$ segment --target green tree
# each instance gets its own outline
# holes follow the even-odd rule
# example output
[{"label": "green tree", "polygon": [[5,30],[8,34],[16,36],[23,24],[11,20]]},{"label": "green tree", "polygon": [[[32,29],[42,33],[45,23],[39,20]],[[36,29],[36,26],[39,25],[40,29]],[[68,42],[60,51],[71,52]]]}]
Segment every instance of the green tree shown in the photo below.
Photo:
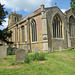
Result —
[{"label": "green tree", "polygon": [[[10,39],[12,35],[12,31],[8,31],[10,30],[8,28],[4,28],[6,29],[0,30],[0,41],[4,42],[8,43],[6,44],[13,43],[9,41],[9,37]],[[7,14],[9,13],[3,9],[5,9],[3,4],[2,6],[0,2],[0,26],[4,26],[2,24],[2,22],[5,22],[4,18],[5,19]]]},{"label": "green tree", "polygon": [[0,25],[2,25],[2,22],[6,21],[4,19],[7,17],[5,16],[9,13],[8,12],[3,10],[5,9],[3,4],[2,6],[0,2]]},{"label": "green tree", "polygon": [[2,42],[6,42],[8,44],[13,42],[9,41],[9,37],[10,39],[12,35],[12,31],[9,31],[8,28],[4,28],[6,29],[0,30],[0,39]]},{"label": "green tree", "polygon": [[73,11],[75,14],[75,0],[71,0],[70,4]]}]

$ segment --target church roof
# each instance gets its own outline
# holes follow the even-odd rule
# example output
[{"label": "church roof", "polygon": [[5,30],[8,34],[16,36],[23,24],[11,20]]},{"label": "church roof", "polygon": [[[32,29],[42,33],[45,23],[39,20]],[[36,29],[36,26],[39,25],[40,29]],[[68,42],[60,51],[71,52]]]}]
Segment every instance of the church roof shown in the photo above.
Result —
[{"label": "church roof", "polygon": [[36,15],[41,13],[41,8],[40,8],[35,11],[31,13],[23,18],[22,18],[20,22],[27,20],[27,19],[32,17]]},{"label": "church roof", "polygon": [[[36,10],[23,18],[22,18],[20,22],[23,22],[24,21],[28,19],[26,18],[30,18],[36,15],[41,13],[41,8],[40,8]],[[58,6],[55,6],[53,7],[44,8],[47,9],[56,8]]]},{"label": "church roof", "polygon": [[[30,18],[39,14],[41,14],[41,8],[38,9],[28,15],[21,19],[18,23],[21,23],[25,21],[29,18]],[[53,6],[55,7],[46,7],[45,10],[56,8],[57,8],[65,15],[57,6]],[[68,8],[67,12],[69,10]]]}]

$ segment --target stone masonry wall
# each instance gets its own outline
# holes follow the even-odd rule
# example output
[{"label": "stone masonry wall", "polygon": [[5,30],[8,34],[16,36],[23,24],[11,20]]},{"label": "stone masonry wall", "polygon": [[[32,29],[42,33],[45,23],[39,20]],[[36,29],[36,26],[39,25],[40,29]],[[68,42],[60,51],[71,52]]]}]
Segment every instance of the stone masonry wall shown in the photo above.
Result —
[{"label": "stone masonry wall", "polygon": [[[55,49],[59,49],[59,48],[61,45],[63,49],[66,48],[67,48],[67,44],[66,33],[66,25],[67,25],[65,16],[63,12],[56,6],[51,8],[46,9],[47,19],[47,23],[48,27],[47,25],[48,30],[47,28],[48,32],[48,47],[52,49],[55,48]],[[53,31],[52,22],[55,15],[59,15],[59,16],[61,19],[63,23],[62,22],[63,26],[62,24],[63,28],[63,35],[62,33],[63,37],[64,38],[53,38]]]}]

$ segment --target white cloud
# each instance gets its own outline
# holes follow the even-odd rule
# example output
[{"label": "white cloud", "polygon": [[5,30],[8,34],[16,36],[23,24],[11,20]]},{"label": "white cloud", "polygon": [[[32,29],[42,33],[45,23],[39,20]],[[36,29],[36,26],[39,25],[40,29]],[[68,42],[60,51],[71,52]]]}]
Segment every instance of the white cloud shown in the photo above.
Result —
[{"label": "white cloud", "polygon": [[66,10],[67,9],[62,9],[60,10],[64,13]]},{"label": "white cloud", "polygon": [[5,6],[5,7],[10,9],[23,10],[30,10],[38,8],[41,4],[43,4],[47,6],[50,6],[51,2],[51,0],[20,0],[22,1],[18,0],[0,0],[1,3],[6,5]]},{"label": "white cloud", "polygon": [[8,18],[5,18],[5,21],[7,21],[2,23],[4,29],[5,28],[6,28],[8,24]]}]

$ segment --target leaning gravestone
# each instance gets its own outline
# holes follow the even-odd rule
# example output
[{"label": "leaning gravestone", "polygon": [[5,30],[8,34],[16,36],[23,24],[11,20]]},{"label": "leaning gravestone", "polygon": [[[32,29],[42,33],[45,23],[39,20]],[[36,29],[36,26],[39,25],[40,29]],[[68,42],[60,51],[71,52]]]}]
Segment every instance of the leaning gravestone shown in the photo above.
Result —
[{"label": "leaning gravestone", "polygon": [[36,46],[34,50],[35,52],[33,53],[38,53],[38,48]]},{"label": "leaning gravestone", "polygon": [[59,51],[62,52],[62,47],[59,47]]},{"label": "leaning gravestone", "polygon": [[25,60],[25,50],[23,49],[18,49],[15,54],[16,54],[15,60],[15,64],[17,64],[19,62],[23,62],[24,64]]},{"label": "leaning gravestone", "polygon": [[6,57],[7,55],[7,46],[0,46],[0,59],[2,59]]}]

